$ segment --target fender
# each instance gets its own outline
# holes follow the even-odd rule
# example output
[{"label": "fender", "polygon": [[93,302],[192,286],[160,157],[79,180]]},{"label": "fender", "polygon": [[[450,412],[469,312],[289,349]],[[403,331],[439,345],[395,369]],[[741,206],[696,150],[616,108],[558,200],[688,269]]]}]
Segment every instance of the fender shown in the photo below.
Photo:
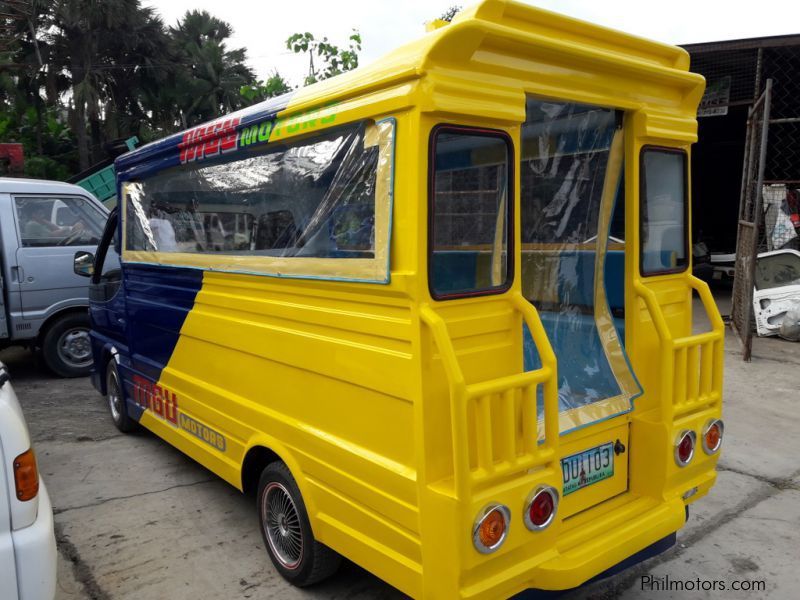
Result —
[{"label": "fender", "polygon": [[[258,447],[262,447],[276,454],[279,459],[284,462],[295,480],[299,489],[313,528],[315,518],[316,519],[317,511],[313,496],[310,491],[302,471],[292,451],[284,444],[269,435],[259,432],[254,435],[249,439],[244,453],[242,459],[240,470],[243,474],[244,460],[252,449]],[[243,483],[240,481],[238,487],[239,491],[243,491]]]}]

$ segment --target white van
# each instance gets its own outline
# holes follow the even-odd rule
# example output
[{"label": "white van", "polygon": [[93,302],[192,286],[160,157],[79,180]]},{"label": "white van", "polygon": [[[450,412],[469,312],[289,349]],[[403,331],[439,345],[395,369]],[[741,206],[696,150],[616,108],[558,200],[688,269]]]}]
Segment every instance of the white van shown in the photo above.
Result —
[{"label": "white van", "polygon": [[57,559],[52,506],[46,489],[39,475],[26,422],[4,365],[0,364],[0,596],[4,600],[51,600],[55,596]]},{"label": "white van", "polygon": [[0,349],[14,344],[40,349],[46,365],[55,373],[64,377],[87,376],[92,368],[91,346],[89,341],[88,292],[86,281],[73,272],[73,256],[76,250],[94,252],[108,216],[108,210],[91,194],[79,186],[53,181],[7,178],[0,179]]}]

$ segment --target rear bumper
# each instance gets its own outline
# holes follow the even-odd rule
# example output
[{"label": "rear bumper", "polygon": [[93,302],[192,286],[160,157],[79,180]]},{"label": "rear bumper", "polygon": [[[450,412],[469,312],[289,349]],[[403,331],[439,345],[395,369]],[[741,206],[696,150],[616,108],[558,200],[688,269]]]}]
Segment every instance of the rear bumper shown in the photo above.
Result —
[{"label": "rear bumper", "polygon": [[56,585],[57,553],[54,532],[54,523],[52,506],[45,484],[40,479],[38,515],[35,521],[29,526],[12,532],[19,594],[19,600],[51,600],[55,597]]},{"label": "rear bumper", "polygon": [[559,589],[567,589],[581,585],[598,574],[608,570],[656,542],[678,531],[685,522],[685,504],[681,499],[677,499],[668,503],[662,503],[614,529],[574,548],[565,551],[558,556],[543,563],[534,569],[531,581],[537,588],[554,590]]},{"label": "rear bumper", "polygon": [[[543,561],[541,555],[533,556],[468,587],[462,589],[461,598],[485,598],[508,597],[530,589],[543,590],[568,590],[584,584],[594,578],[610,575],[637,562],[636,555],[651,550],[664,551],[670,546],[669,542],[685,522],[686,511],[684,502],[679,498],[669,502],[656,502],[651,499],[640,498],[609,515],[608,522],[595,524],[588,528],[597,530],[589,532],[582,528],[567,532],[560,536],[556,549]],[[646,556],[641,556],[640,561],[653,556],[652,551]]]}]

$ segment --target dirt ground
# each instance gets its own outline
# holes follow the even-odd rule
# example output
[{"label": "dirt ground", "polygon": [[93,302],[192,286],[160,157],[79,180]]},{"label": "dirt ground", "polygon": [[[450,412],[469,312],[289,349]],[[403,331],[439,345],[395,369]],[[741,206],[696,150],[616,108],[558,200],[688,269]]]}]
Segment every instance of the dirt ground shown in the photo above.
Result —
[{"label": "dirt ground", "polygon": [[[402,594],[350,562],[332,580],[304,591],[287,586],[270,565],[261,540],[253,501],[148,432],[124,437],[112,425],[103,401],[86,379],[63,380],[51,377],[27,350],[11,349],[0,352],[0,359],[7,364],[30,427],[43,476],[53,501],[60,558],[58,600],[242,598],[396,598]],[[566,598],[790,598],[800,589],[800,434],[800,345],[773,339],[756,339],[753,362],[742,363],[737,341],[729,333],[726,344],[725,407],[726,436],[717,484],[709,495],[694,505],[688,524],[678,535],[678,544],[663,554],[611,578],[567,594]],[[673,580],[722,581],[727,591],[654,591],[647,582],[667,577]],[[729,590],[738,582],[765,588],[747,592]],[[723,314],[728,309],[724,300],[720,303]]]}]

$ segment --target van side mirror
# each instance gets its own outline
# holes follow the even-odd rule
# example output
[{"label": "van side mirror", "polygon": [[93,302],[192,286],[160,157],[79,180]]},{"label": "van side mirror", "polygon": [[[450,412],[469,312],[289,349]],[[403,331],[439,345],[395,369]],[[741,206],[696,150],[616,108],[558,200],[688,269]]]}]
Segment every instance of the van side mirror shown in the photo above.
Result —
[{"label": "van side mirror", "polygon": [[94,272],[94,262],[95,258],[92,253],[84,251],[77,251],[74,256],[74,273],[80,276],[87,277],[91,277]]}]

